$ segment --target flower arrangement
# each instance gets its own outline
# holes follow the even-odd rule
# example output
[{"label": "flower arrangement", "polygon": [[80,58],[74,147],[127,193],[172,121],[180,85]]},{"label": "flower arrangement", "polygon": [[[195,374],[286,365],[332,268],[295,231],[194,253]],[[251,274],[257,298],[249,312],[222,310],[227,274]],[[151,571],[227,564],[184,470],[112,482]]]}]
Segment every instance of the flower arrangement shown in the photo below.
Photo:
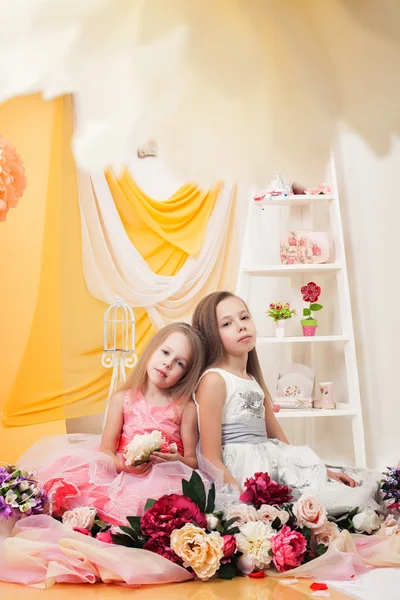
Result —
[{"label": "flower arrangement", "polygon": [[381,483],[381,490],[382,498],[388,511],[400,514],[400,461],[396,467],[392,468],[388,468],[387,472],[384,474],[384,478]]},{"label": "flower arrangement", "polygon": [[14,148],[4,137],[0,135],[0,221],[5,221],[9,209],[15,207],[19,199],[21,198],[26,187],[26,179],[25,172],[22,160]]},{"label": "flower arrangement", "polygon": [[324,307],[317,302],[321,293],[321,288],[313,282],[309,282],[306,286],[300,287],[304,302],[310,302],[309,307],[303,309],[303,318],[301,321],[304,335],[309,336],[315,335],[315,329],[317,326],[317,322],[312,313],[320,310]]},{"label": "flower arrangement", "polygon": [[[267,473],[258,472],[244,482],[245,491],[240,495],[240,503],[229,508],[226,514],[216,510],[214,484],[206,491],[203,481],[195,470],[189,481],[182,480],[182,494],[165,495],[156,500],[148,499],[143,516],[127,516],[127,526],[113,526],[100,520],[94,508],[86,507],[76,508],[56,517],[66,526],[80,533],[94,537],[100,541],[135,548],[142,548],[158,554],[192,572],[201,580],[205,581],[215,575],[228,580],[241,573],[262,578],[265,570],[273,568],[280,572],[288,571],[325,553],[332,542],[340,536],[343,529],[352,533],[375,534],[387,536],[400,535],[400,520],[389,513],[386,519],[370,507],[360,511],[356,508],[342,515],[330,518],[318,498],[309,493],[292,502],[291,489],[272,480]],[[388,485],[395,490],[392,478],[398,483],[399,466],[395,469],[390,469],[381,487]],[[64,480],[57,480],[57,488],[65,496],[71,492]]]},{"label": "flower arrangement", "polygon": [[0,466],[0,520],[7,520],[11,518],[40,514],[47,511],[47,495],[45,489],[41,487],[33,473],[20,469],[15,466],[6,464],[5,466]]},{"label": "flower arrangement", "polygon": [[271,303],[267,312],[266,311],[267,316],[271,317],[275,322],[282,320],[290,319],[292,316],[296,316],[296,312],[295,309],[291,309],[289,303],[284,304],[279,302],[275,303]]}]

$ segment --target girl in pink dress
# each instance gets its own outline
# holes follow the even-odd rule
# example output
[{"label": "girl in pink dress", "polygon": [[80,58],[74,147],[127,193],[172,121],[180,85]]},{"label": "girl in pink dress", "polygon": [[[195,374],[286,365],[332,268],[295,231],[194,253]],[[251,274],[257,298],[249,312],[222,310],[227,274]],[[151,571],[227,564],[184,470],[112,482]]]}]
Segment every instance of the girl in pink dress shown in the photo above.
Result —
[{"label": "girl in pink dress", "polygon": [[[19,465],[31,469],[36,467],[40,481],[44,483],[53,505],[53,515],[61,515],[67,510],[81,506],[95,507],[100,518],[107,522],[115,524],[126,524],[126,516],[142,514],[147,498],[155,499],[165,494],[182,492],[182,478],[189,479],[193,469],[197,469],[196,447],[198,439],[196,409],[191,397],[205,362],[203,345],[196,331],[186,323],[175,323],[165,327],[156,334],[147,346],[124,389],[115,393],[111,400],[103,436],[71,435],[41,440],[20,459]],[[166,443],[161,452],[153,452],[149,461],[136,466],[127,466],[125,456],[126,448],[136,434],[148,434],[155,430],[160,431]]]}]

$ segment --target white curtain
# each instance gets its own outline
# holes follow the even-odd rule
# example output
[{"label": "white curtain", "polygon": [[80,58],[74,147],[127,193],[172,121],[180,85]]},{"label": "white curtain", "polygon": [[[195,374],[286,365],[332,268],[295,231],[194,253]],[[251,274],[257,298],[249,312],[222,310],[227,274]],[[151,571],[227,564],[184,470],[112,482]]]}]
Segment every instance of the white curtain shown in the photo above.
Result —
[{"label": "white curtain", "polygon": [[155,327],[160,328],[170,319],[182,318],[194,298],[204,287],[213,269],[221,269],[232,205],[234,188],[230,185],[222,186],[213,211],[210,217],[203,246],[197,258],[189,257],[176,275],[171,277],[156,275],[150,268],[130,240],[124,229],[103,172],[89,174],[78,172],[79,194],[82,222],[83,266],[86,283],[91,294],[95,297],[108,303],[113,303],[117,294],[133,307],[144,307]]}]

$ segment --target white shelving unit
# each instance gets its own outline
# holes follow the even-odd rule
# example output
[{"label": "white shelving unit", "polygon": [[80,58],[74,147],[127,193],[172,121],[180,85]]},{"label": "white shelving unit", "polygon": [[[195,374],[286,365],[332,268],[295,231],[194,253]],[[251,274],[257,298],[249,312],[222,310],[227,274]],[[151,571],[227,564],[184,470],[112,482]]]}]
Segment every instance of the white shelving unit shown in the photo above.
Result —
[{"label": "white shelving unit", "polygon": [[[254,278],[289,278],[294,291],[313,277],[318,284],[318,277],[329,276],[335,279],[340,331],[313,337],[305,337],[301,335],[281,338],[260,335],[256,348],[266,350],[265,345],[270,345],[272,353],[283,348],[293,353],[302,347],[311,360],[321,348],[321,344],[335,344],[335,351],[340,352],[345,366],[345,380],[346,398],[341,394],[340,399],[345,401],[336,402],[336,408],[331,410],[312,409],[282,410],[277,414],[277,419],[306,419],[311,422],[315,419],[327,418],[331,419],[344,418],[351,419],[352,439],[355,463],[361,467],[366,466],[364,432],[352,318],[349,285],[345,255],[343,233],[334,162],[332,159],[330,180],[333,191],[331,195],[309,196],[305,195],[274,197],[258,202],[251,201],[247,219],[236,293],[248,303],[251,310],[251,291]],[[308,265],[285,265],[279,263],[279,242],[276,257],[276,264],[263,264],[254,251],[255,240],[260,234],[261,211],[265,213],[272,209],[276,220],[278,209],[280,222],[293,223],[288,229],[303,229],[316,230],[314,223],[314,211],[321,208],[327,212],[332,250],[331,262],[326,264]],[[288,299],[266,296],[266,307],[272,301]],[[334,365],[329,379],[335,383]],[[317,317],[319,321],[323,321],[323,316],[320,312]],[[276,244],[276,238],[270,242]],[[308,430],[314,432],[313,426]]]}]

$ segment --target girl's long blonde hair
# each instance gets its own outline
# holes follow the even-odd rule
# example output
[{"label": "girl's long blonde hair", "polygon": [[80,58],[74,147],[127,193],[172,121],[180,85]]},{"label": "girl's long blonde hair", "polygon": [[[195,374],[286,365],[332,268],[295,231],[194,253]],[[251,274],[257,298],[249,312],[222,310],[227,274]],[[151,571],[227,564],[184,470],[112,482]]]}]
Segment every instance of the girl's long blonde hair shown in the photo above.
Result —
[{"label": "girl's long blonde hair", "polygon": [[[218,291],[205,296],[198,304],[193,314],[192,321],[192,325],[201,332],[205,348],[206,360],[205,369],[218,365],[226,356],[225,350],[219,334],[219,328],[216,313],[217,307],[225,298],[235,297],[242,301],[248,311],[246,303],[239,297],[228,291]],[[263,390],[266,398],[272,402],[271,397],[263,377],[257,352],[254,347],[249,353],[246,369],[247,373],[253,376]]]},{"label": "girl's long blonde hair", "polygon": [[163,344],[170,334],[177,332],[184,334],[190,343],[191,351],[186,373],[174,386],[168,389],[168,394],[177,398],[190,397],[195,389],[199,378],[205,366],[205,352],[204,345],[200,336],[193,327],[186,323],[182,322],[177,322],[164,327],[155,334],[146,346],[137,364],[121,389],[126,390],[132,389],[133,392],[140,390],[145,391],[148,377],[147,372],[147,364],[150,358],[159,347]]}]

